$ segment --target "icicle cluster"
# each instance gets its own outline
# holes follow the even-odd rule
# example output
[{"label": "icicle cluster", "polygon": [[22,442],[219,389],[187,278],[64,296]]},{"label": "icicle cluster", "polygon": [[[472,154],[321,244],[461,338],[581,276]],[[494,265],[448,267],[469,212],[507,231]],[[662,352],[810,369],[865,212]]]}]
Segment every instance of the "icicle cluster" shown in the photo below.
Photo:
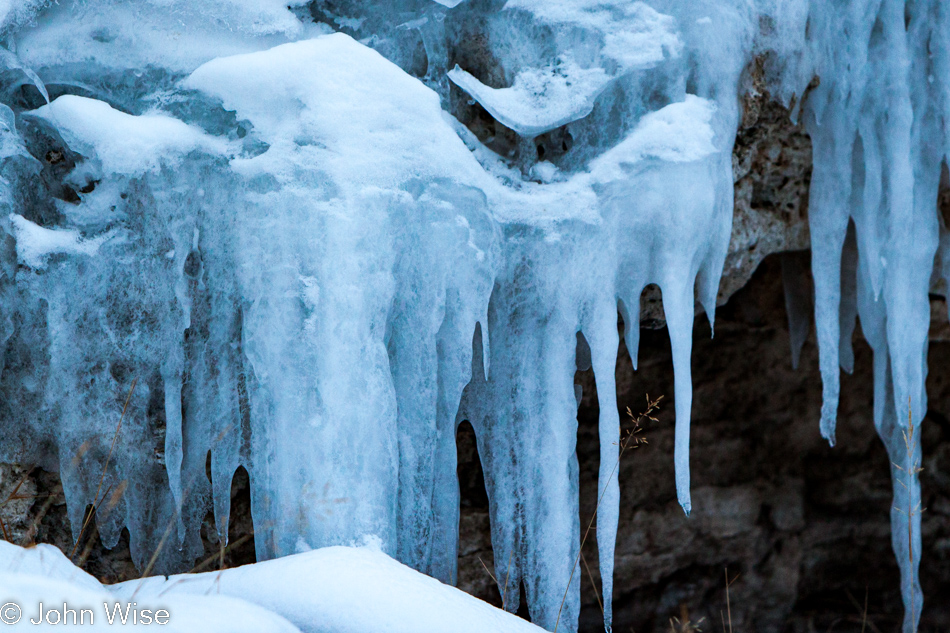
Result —
[{"label": "icicle cluster", "polygon": [[874,354],[874,422],[891,462],[895,496],[891,515],[894,549],[901,571],[905,613],[904,632],[916,631],[923,601],[916,573],[921,557],[919,468],[921,456],[919,426],[928,410],[925,387],[932,276],[945,277],[944,269],[933,269],[944,221],[935,210],[940,181],[950,149],[950,6],[939,0],[916,2],[881,0],[842,3],[839,7],[815,2],[809,12],[806,35],[814,80],[803,97],[802,117],[813,144],[814,167],[809,212],[815,292],[815,310],[823,385],[821,432],[833,445],[839,390],[839,367],[850,372],[854,364],[850,341],[857,317]]},{"label": "icicle cluster", "polygon": [[[240,465],[250,472],[255,538],[260,559],[374,536],[397,558],[448,583],[455,581],[459,507],[455,436],[458,421],[472,421],[487,479],[497,577],[525,587],[532,619],[548,629],[574,630],[579,610],[579,576],[570,572],[579,548],[575,369],[593,367],[601,410],[600,503],[597,536],[608,630],[619,497],[615,370],[620,309],[627,346],[636,360],[640,292],[651,282],[661,287],[676,369],[675,488],[689,513],[690,356],[695,302],[712,318],[733,220],[732,150],[749,63],[762,55],[770,89],[802,118],[815,148],[810,213],[816,309],[824,390],[821,431],[833,443],[839,367],[852,367],[850,343],[856,317],[875,352],[875,421],[895,467],[894,547],[901,563],[908,632],[915,630],[922,602],[916,574],[920,553],[917,427],[924,416],[929,289],[950,279],[950,256],[934,258],[950,236],[934,209],[942,167],[950,151],[950,6],[940,0],[758,0],[559,0],[358,2],[38,0],[0,8],[0,154],[1,255],[0,460],[40,463],[61,473],[75,537],[91,503],[106,547],[128,527],[135,563],[162,571],[187,568],[200,549],[200,521],[212,509],[220,538],[227,539],[231,476]],[[806,296],[791,282],[787,294],[798,334]]]}]

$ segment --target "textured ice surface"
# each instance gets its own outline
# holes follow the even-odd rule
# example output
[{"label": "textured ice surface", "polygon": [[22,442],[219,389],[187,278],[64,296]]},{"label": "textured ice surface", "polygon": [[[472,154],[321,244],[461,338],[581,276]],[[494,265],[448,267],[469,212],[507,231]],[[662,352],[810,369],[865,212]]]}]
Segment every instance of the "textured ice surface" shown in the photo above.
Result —
[{"label": "textured ice surface", "polygon": [[[508,580],[507,608],[516,610],[522,583],[533,621],[547,629],[576,630],[579,604],[575,369],[593,367],[601,410],[597,541],[608,628],[620,485],[614,474],[620,433],[614,376],[620,331],[636,364],[640,294],[647,283],[660,285],[675,363],[675,464],[677,499],[689,513],[690,355],[695,304],[713,318],[733,210],[732,151],[751,62],[758,54],[769,90],[802,120],[815,148],[810,211],[816,318],[824,389],[821,430],[833,442],[840,369],[850,370],[856,318],[875,353],[875,422],[895,467],[894,548],[901,565],[907,633],[920,615],[919,432],[903,440],[924,414],[929,290],[950,280],[950,234],[934,209],[941,171],[950,149],[950,7],[940,0],[823,2],[762,0],[511,0],[507,3],[226,0],[198,3],[181,0],[69,0],[0,4],[0,340],[5,348],[0,376],[0,458],[60,470],[75,538],[91,503],[103,543],[112,547],[128,527],[133,559],[162,573],[189,569],[202,550],[199,530],[209,510],[220,538],[226,540],[232,475],[240,465],[250,473],[255,542],[261,560],[372,537],[396,559],[448,583],[455,581],[459,511],[455,434],[459,420],[473,422],[489,495],[496,578]],[[800,261],[783,263],[795,359],[812,309]]]},{"label": "textured ice surface", "polygon": [[614,62],[620,71],[653,66],[669,54],[678,55],[682,44],[675,30],[674,21],[671,16],[658,12],[647,3],[637,1],[613,0],[509,0],[505,5],[506,10],[528,12],[541,22],[551,26],[566,36],[568,32],[578,29],[586,30],[597,34],[602,40],[601,56]]}]

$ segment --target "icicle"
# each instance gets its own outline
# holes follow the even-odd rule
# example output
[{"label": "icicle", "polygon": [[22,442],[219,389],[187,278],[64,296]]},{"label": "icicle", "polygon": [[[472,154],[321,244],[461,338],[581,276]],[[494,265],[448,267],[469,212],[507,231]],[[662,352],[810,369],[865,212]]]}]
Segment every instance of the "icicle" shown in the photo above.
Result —
[{"label": "icicle", "polygon": [[835,429],[839,390],[839,365],[841,252],[848,218],[845,207],[839,202],[838,196],[843,188],[842,179],[834,175],[836,161],[840,160],[819,142],[815,142],[815,173],[812,180],[810,202],[810,222],[812,253],[812,270],[815,283],[815,314],[823,392],[821,420],[821,434],[832,446],[835,442]]},{"label": "icicle", "polygon": [[796,370],[799,363],[801,351],[810,331],[813,306],[813,290],[811,280],[808,274],[808,264],[802,257],[805,253],[782,253],[781,261],[785,303],[789,330],[792,365]]},{"label": "icicle", "polygon": [[693,299],[692,284],[680,282],[667,285],[664,289],[664,307],[672,349],[675,378],[675,410],[676,414],[674,459],[677,497],[685,513],[689,516],[691,508],[689,454],[690,422],[692,403],[691,359],[693,314]]},{"label": "icicle", "polygon": [[615,302],[604,300],[595,304],[590,321],[584,325],[590,345],[591,359],[595,375],[600,413],[599,425],[600,463],[598,477],[598,488],[596,533],[601,581],[601,592],[604,608],[605,629],[609,632],[612,628],[612,610],[614,555],[619,518],[620,492],[619,488],[620,470],[620,425],[617,406],[615,377],[619,339],[616,324],[616,307]]},{"label": "icicle", "polygon": [[919,426],[912,439],[908,429],[903,429],[894,401],[886,327],[887,307],[883,298],[875,298],[872,278],[863,261],[858,265],[856,290],[862,330],[874,353],[874,423],[879,436],[885,445],[892,474],[894,496],[891,510],[892,544],[901,572],[902,594],[905,606],[904,633],[916,632],[923,601],[917,574],[921,555],[920,531],[919,481],[916,470],[920,463]]},{"label": "icicle", "polygon": [[852,338],[856,323],[857,313],[857,307],[856,282],[858,257],[854,226],[850,223],[848,229],[843,247],[841,271],[841,307],[839,345],[839,361],[841,368],[849,374],[853,372],[854,366],[854,354],[852,346]]}]

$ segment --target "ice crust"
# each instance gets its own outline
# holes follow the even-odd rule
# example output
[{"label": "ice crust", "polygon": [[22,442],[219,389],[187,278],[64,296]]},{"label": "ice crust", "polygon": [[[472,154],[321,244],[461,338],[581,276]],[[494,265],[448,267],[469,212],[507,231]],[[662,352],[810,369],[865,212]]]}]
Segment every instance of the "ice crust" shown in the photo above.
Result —
[{"label": "ice crust", "polygon": [[[597,538],[607,629],[611,624],[612,573],[621,484],[614,475],[620,430],[614,376],[621,331],[636,366],[640,292],[651,282],[661,287],[675,365],[675,468],[678,502],[689,513],[690,359],[695,303],[712,319],[731,229],[733,202],[732,154],[749,63],[760,54],[768,89],[800,118],[812,138],[815,164],[809,209],[815,310],[824,393],[820,431],[833,443],[840,369],[851,370],[855,319],[875,352],[875,426],[888,449],[894,479],[893,544],[901,569],[906,633],[915,631],[920,612],[919,431],[905,444],[909,422],[918,430],[926,411],[928,292],[950,284],[950,233],[935,208],[942,166],[950,152],[950,6],[939,0],[914,1],[510,0],[500,8],[460,2],[339,3],[220,0],[73,1],[0,4],[0,232],[0,339],[6,348],[0,381],[0,460],[40,464],[61,473],[74,538],[89,504],[101,502],[97,530],[109,548],[128,527],[135,563],[162,573],[189,569],[202,550],[198,529],[210,509],[220,539],[227,540],[232,475],[239,466],[250,473],[255,542],[261,561],[372,537],[395,559],[447,583],[456,581],[459,510],[455,434],[461,420],[474,424],[489,497],[496,577],[525,590],[532,620],[548,630],[576,630],[579,606],[575,369],[593,367],[601,413]],[[807,331],[811,299],[802,263],[788,256],[783,262],[794,362]],[[490,135],[462,115],[477,104],[493,119]],[[517,610],[520,591],[513,589],[505,607]],[[516,140],[499,154],[505,134]]]}]

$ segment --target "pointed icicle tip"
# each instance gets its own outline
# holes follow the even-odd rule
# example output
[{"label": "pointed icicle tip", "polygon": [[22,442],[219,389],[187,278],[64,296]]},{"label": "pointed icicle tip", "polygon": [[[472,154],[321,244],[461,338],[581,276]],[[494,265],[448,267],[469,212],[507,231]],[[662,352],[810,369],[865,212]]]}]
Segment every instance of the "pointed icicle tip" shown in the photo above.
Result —
[{"label": "pointed icicle tip", "polygon": [[689,517],[691,513],[691,501],[687,501],[683,503],[682,502],[681,506],[686,516]]},{"label": "pointed icicle tip", "polygon": [[835,438],[836,434],[836,415],[823,412],[822,418],[820,424],[820,430],[822,437],[828,441],[831,447],[835,446],[836,442]]},{"label": "pointed icicle tip", "polygon": [[715,298],[711,303],[703,302],[703,306],[706,317],[710,327],[710,338],[714,340],[715,334],[715,327],[716,305]]}]

